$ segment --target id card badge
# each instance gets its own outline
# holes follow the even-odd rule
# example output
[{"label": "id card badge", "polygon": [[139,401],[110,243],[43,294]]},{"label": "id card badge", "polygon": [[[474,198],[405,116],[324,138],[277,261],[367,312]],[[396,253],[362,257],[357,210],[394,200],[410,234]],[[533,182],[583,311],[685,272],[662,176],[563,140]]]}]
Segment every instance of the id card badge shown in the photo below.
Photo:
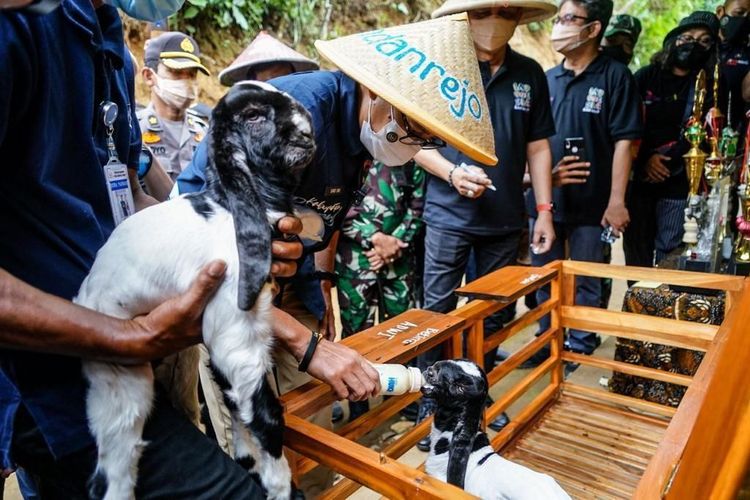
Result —
[{"label": "id card badge", "polygon": [[118,105],[110,101],[106,101],[101,104],[100,109],[102,119],[106,128],[109,160],[103,167],[115,227],[135,212],[135,208],[127,168],[118,158],[113,137],[114,133],[114,123],[118,114]]},{"label": "id card badge", "polygon": [[135,212],[134,202],[128,174],[127,166],[117,161],[111,161],[103,167],[114,221],[116,226]]}]

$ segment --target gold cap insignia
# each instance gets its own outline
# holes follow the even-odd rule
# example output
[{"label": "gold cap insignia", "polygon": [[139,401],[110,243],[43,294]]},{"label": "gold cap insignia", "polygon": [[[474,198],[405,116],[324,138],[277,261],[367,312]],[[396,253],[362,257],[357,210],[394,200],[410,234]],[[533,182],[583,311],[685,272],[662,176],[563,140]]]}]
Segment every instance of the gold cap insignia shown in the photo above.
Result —
[{"label": "gold cap insignia", "polygon": [[194,53],[195,49],[195,48],[193,44],[190,40],[189,38],[184,38],[182,42],[180,44],[180,48],[186,52],[190,53]]},{"label": "gold cap insignia", "polygon": [[153,115],[152,115],[148,117],[148,123],[152,125],[156,125],[158,122],[157,118]]}]

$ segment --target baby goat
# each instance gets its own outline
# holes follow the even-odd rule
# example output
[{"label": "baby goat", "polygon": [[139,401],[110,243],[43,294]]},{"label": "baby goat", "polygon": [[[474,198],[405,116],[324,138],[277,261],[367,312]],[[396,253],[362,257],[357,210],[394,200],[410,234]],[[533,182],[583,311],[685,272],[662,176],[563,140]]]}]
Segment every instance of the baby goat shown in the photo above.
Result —
[{"label": "baby goat", "polygon": [[550,477],[504,459],[493,450],[486,434],[479,428],[489,387],[486,375],[476,364],[467,360],[438,361],[424,372],[425,384],[422,393],[438,402],[432,427],[430,452],[426,462],[426,472],[439,479],[463,488],[468,492],[483,499],[538,500],[571,499],[562,488]]},{"label": "baby goat", "polygon": [[[211,357],[214,372],[224,390],[225,399],[233,414],[233,429],[237,461],[258,474],[271,499],[289,499],[291,492],[291,473],[282,452],[283,413],[265,377],[272,364],[270,352],[273,340],[269,319],[272,298],[271,257],[272,229],[280,217],[293,213],[292,194],[315,149],[309,113],[291,97],[262,82],[244,82],[233,87],[214,109],[210,134],[206,191],[174,199],[137,213],[118,226],[98,255],[74,302],[118,318],[129,318],[149,312],[162,302],[186,291],[201,268],[214,259],[227,261],[226,278],[203,312],[203,339]],[[90,384],[87,399],[89,425],[98,447],[98,466],[90,484],[91,497],[117,500],[134,498],[138,462],[143,448],[142,429],[152,407],[154,377],[150,364],[132,366],[86,361],[83,370]],[[188,411],[197,406],[194,389],[183,387],[170,388]],[[183,356],[195,363],[186,373],[196,373],[198,356]],[[174,380],[177,387],[190,382]]]}]

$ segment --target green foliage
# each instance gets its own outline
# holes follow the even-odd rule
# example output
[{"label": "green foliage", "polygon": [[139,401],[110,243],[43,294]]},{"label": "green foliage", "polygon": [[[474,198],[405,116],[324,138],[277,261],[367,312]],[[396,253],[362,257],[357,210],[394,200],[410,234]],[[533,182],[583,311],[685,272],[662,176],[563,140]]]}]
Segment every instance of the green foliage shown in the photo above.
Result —
[{"label": "green foliage", "polygon": [[641,20],[643,27],[643,32],[638,43],[632,67],[637,68],[647,65],[650,61],[651,56],[662,48],[663,41],[668,32],[677,26],[680,19],[697,10],[715,11],[715,7],[719,4],[718,0],[711,1],[703,0],[621,0],[615,2],[615,13],[621,13],[633,15]]},{"label": "green foliage", "polygon": [[176,18],[178,27],[191,33],[207,28],[212,30],[223,29],[254,33],[265,28],[274,28],[275,33],[282,32],[296,42],[313,35],[319,24],[318,20],[321,0],[267,0],[263,1],[245,0],[188,0]]}]

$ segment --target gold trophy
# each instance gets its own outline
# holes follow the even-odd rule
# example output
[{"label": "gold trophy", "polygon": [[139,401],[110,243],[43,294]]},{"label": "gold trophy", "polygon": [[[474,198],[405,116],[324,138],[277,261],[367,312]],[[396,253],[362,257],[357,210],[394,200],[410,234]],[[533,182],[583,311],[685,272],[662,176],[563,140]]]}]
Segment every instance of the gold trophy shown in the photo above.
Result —
[{"label": "gold trophy", "polygon": [[696,79],[695,86],[695,100],[693,106],[693,113],[687,124],[684,135],[692,147],[683,157],[689,182],[688,206],[685,211],[685,221],[683,242],[688,244],[684,256],[690,258],[694,255],[698,237],[699,226],[694,213],[694,209],[699,202],[698,192],[707,157],[706,153],[700,149],[700,145],[706,138],[706,131],[702,123],[701,119],[706,93],[706,76],[705,71],[701,70]]},{"label": "gold trophy", "polygon": [[[705,174],[706,180],[712,189],[722,176],[723,166],[723,158],[721,153],[719,144],[722,132],[726,123],[726,118],[718,106],[719,92],[719,62],[717,62],[714,70],[713,93],[713,107],[708,111],[707,120],[710,130],[710,136],[708,140],[711,147],[711,154],[705,161]],[[703,85],[705,89],[705,74]],[[696,96],[698,95],[696,86]],[[695,108],[693,111],[695,117]],[[701,78],[699,74],[698,78]]]}]

